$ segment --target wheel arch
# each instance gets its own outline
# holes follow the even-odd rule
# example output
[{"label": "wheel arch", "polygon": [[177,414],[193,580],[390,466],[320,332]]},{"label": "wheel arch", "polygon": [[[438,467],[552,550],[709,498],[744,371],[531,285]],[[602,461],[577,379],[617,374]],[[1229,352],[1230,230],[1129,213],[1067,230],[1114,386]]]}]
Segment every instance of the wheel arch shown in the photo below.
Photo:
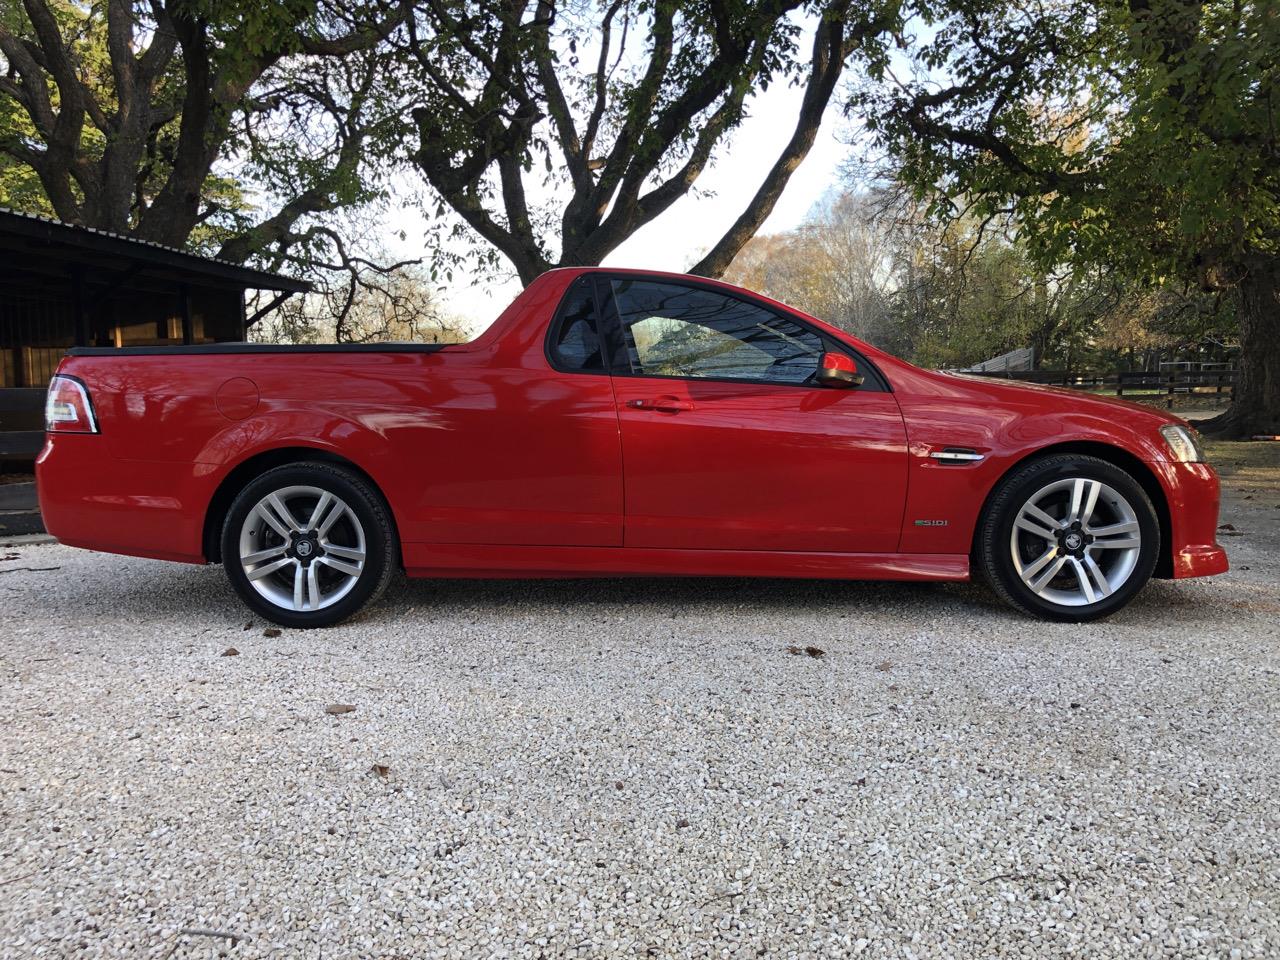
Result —
[{"label": "wheel arch", "polygon": [[1155,508],[1159,523],[1161,542],[1153,577],[1163,579],[1171,578],[1173,574],[1171,515],[1166,494],[1158,478],[1148,465],[1139,458],[1123,448],[1106,442],[1081,440],[1063,442],[1036,449],[1010,464],[992,485],[984,500],[974,532],[971,547],[971,556],[975,555],[982,532],[983,522],[990,503],[1001,483],[1015,471],[1034,461],[1056,455],[1075,453],[1094,457],[1107,462],[1125,471],[1142,487]]},{"label": "wheel arch", "polygon": [[320,462],[340,466],[356,474],[366,481],[382,499],[392,526],[397,563],[403,565],[399,530],[395,514],[385,493],[375,479],[362,467],[344,456],[323,448],[304,446],[285,446],[258,452],[235,465],[222,479],[211,498],[205,514],[202,536],[202,543],[205,559],[210,563],[221,563],[221,529],[227,512],[238,493],[255,478],[270,469],[295,463]]}]

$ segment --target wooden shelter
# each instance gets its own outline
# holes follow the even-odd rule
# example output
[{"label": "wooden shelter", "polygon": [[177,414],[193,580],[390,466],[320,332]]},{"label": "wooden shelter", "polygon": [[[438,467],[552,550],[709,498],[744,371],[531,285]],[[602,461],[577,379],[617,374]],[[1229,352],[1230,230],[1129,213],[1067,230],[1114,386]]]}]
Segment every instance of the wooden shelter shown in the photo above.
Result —
[{"label": "wooden shelter", "polygon": [[[289,296],[310,289],[306,282],[152,243],[0,208],[0,460],[32,460],[43,444],[43,404],[46,385],[67,349],[73,346],[131,346],[244,341],[249,325]],[[274,290],[278,295],[253,317],[246,314],[245,290]]]}]

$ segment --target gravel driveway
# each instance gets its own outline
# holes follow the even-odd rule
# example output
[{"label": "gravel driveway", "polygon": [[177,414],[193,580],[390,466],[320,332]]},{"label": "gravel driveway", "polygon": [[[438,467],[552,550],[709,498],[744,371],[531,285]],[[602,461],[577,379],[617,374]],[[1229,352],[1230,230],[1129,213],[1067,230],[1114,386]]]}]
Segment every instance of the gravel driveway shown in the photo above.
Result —
[{"label": "gravel driveway", "polygon": [[1280,469],[1268,468],[1225,460],[1232,573],[1210,581],[1154,584],[1112,621],[1084,628],[1036,623],[1005,610],[980,586],[721,581],[417,582],[397,589],[363,620],[324,632],[275,634],[249,619],[218,571],[98,555],[56,546],[0,548],[0,957],[536,957],[1278,957],[1280,949]]}]

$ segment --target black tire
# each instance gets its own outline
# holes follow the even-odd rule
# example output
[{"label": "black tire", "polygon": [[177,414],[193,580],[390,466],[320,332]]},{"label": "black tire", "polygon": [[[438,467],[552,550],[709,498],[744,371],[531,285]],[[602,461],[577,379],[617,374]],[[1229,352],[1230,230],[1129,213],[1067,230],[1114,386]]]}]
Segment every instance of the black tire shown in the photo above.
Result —
[{"label": "black tire", "polygon": [[[1081,454],[1058,454],[1033,461],[1018,468],[1000,481],[989,499],[979,523],[975,544],[975,566],[1004,601],[1031,616],[1065,622],[1085,622],[1107,617],[1126,605],[1152,577],[1161,548],[1158,516],[1145,490],[1128,472],[1106,461]],[[1094,539],[1089,536],[1079,552],[1070,552],[1067,547],[1077,542],[1064,540],[1078,525],[1066,523],[1070,516],[1070,504],[1063,504],[1063,516],[1047,511],[1061,525],[1050,530],[1056,541],[1019,528],[1018,540],[1014,539],[1015,525],[1024,506],[1041,492],[1063,483],[1068,500],[1076,480],[1097,481],[1119,494],[1114,510],[1099,494],[1099,510],[1104,522],[1095,528],[1084,527],[1085,534],[1114,525],[1121,503],[1133,513],[1126,526],[1137,525],[1140,545],[1125,550],[1124,578],[1105,596],[1088,568],[1086,554],[1100,567],[1113,552],[1092,546]],[[1045,550],[1055,551],[1032,581],[1051,573],[1059,557],[1065,559],[1060,572],[1038,592],[1022,578],[1015,563],[1015,550],[1027,573],[1038,563],[1035,544],[1043,541]],[[1071,580],[1077,577],[1088,583],[1076,580],[1077,606],[1055,601],[1054,596],[1066,597],[1072,591]],[[1113,542],[1123,541],[1130,533],[1113,534]],[[1105,544],[1108,538],[1100,535],[1097,539]],[[1090,594],[1100,597],[1089,603]]]},{"label": "black tire", "polygon": [[[320,462],[300,462],[270,469],[245,486],[230,505],[221,530],[221,547],[224,568],[234,589],[254,612],[272,622],[290,628],[311,628],[329,626],[345,620],[381,596],[398,568],[397,543],[388,505],[367,479],[341,466]],[[345,508],[334,529],[346,531],[347,539],[362,537],[363,567],[356,573],[336,573],[319,558],[327,552],[318,545],[323,536],[305,529],[288,540],[261,524],[245,524],[251,513],[267,496],[301,488],[313,489],[328,495]],[[280,572],[256,578],[270,592],[282,593],[288,590],[288,577],[314,565],[317,578],[341,578],[339,587],[331,590],[332,602],[325,598],[312,609],[292,609],[272,600],[251,583],[241,559],[242,535],[273,538],[272,550],[282,550],[281,559],[294,558]],[[290,515],[303,527],[307,526],[295,508],[289,508]],[[311,540],[302,559],[302,539]],[[356,561],[343,559],[342,563],[356,568]],[[304,608],[311,597],[304,592]],[[322,585],[315,591],[323,598]]]}]

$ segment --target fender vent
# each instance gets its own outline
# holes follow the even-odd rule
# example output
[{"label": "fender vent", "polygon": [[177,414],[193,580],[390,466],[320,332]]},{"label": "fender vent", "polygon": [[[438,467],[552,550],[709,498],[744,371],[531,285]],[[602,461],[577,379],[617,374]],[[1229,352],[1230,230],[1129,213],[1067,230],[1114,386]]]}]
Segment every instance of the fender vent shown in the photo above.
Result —
[{"label": "fender vent", "polygon": [[930,458],[944,464],[955,465],[978,462],[984,459],[984,455],[971,448],[953,447],[947,447],[940,451],[934,451],[929,454]]}]

